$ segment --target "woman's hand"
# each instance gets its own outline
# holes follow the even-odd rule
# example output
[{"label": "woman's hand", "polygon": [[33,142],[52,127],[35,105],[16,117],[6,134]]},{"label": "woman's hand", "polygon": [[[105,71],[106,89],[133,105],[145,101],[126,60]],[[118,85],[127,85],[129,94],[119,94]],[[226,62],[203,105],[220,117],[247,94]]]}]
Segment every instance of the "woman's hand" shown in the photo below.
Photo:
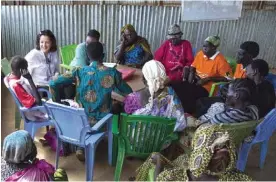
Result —
[{"label": "woman's hand", "polygon": [[124,34],[122,34],[121,37],[120,41],[121,39],[121,44],[122,48],[125,48],[127,44],[127,41]]},{"label": "woman's hand", "polygon": [[23,77],[29,80],[32,79],[32,78],[28,70],[26,69],[20,69],[20,72]]}]

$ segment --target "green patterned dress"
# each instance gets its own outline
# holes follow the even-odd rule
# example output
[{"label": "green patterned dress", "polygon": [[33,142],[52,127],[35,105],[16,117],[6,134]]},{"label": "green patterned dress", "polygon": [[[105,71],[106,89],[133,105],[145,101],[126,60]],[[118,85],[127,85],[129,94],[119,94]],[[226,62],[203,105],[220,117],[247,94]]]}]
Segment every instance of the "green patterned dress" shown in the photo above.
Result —
[{"label": "green patterned dress", "polygon": [[53,100],[59,96],[58,88],[63,85],[69,85],[75,83],[76,85],[76,100],[80,106],[84,108],[89,120],[92,125],[105,116],[110,113],[112,105],[111,92],[114,90],[118,90],[121,94],[126,95],[132,92],[132,90],[126,82],[122,80],[121,73],[114,68],[108,68],[95,61],[88,66],[81,68],[75,68],[72,72],[63,74],[56,79],[49,83],[51,92],[53,96]]}]

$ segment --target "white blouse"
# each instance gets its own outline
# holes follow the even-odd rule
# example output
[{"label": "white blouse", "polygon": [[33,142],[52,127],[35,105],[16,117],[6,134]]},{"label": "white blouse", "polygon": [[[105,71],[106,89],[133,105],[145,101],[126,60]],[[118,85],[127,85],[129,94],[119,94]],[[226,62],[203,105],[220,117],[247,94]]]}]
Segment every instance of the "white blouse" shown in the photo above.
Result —
[{"label": "white blouse", "polygon": [[58,56],[57,51],[53,52],[48,52],[47,57],[49,61],[46,60],[46,57],[42,51],[36,49],[32,49],[25,57],[28,63],[28,69],[32,77],[35,84],[37,85],[44,86],[48,86],[49,82],[49,81],[53,79],[53,76],[57,75],[59,72],[60,61]]}]

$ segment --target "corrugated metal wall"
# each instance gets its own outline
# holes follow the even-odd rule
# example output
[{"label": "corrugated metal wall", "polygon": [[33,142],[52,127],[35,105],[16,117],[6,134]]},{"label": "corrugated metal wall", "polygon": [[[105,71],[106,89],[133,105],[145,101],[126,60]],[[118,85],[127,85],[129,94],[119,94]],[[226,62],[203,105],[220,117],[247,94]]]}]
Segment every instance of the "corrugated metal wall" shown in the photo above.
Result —
[{"label": "corrugated metal wall", "polygon": [[258,41],[261,49],[259,57],[268,61],[271,67],[276,67],[276,38],[275,34],[276,26],[276,11],[267,11],[243,10],[240,20],[208,22],[181,22],[181,7],[142,6],[120,5],[49,5],[47,6],[1,6],[1,13],[2,19],[1,23],[2,29],[1,33],[2,49],[2,56],[10,57],[14,55],[24,55],[34,47],[36,35],[40,30],[47,29],[51,29],[57,37],[59,46],[75,43],[79,43],[85,40],[86,34],[88,30],[94,28],[100,31],[101,35],[101,41],[107,44],[108,50],[108,59],[112,62],[112,53],[120,36],[119,31],[122,26],[129,23],[134,25],[139,35],[146,37],[151,45],[154,52],[165,38],[167,29],[170,24],[175,23],[179,23],[184,33],[183,38],[190,40],[193,46],[198,50],[201,46],[205,38],[209,35],[217,34],[222,38],[221,50],[225,55],[234,56],[237,48],[243,41],[250,40]]}]

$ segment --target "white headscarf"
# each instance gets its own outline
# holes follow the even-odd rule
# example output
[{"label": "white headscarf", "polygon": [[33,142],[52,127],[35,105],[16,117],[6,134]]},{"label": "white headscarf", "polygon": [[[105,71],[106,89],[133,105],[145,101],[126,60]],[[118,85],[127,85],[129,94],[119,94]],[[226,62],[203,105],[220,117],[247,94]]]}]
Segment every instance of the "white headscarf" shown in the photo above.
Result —
[{"label": "white headscarf", "polygon": [[167,78],[165,67],[164,68],[163,64],[158,61],[154,60],[153,60],[146,62],[142,69],[142,72],[147,82],[149,89],[149,90],[151,97],[150,96],[149,101],[151,108],[153,105],[153,101],[154,93],[158,91],[160,89],[164,88],[164,83]]}]

